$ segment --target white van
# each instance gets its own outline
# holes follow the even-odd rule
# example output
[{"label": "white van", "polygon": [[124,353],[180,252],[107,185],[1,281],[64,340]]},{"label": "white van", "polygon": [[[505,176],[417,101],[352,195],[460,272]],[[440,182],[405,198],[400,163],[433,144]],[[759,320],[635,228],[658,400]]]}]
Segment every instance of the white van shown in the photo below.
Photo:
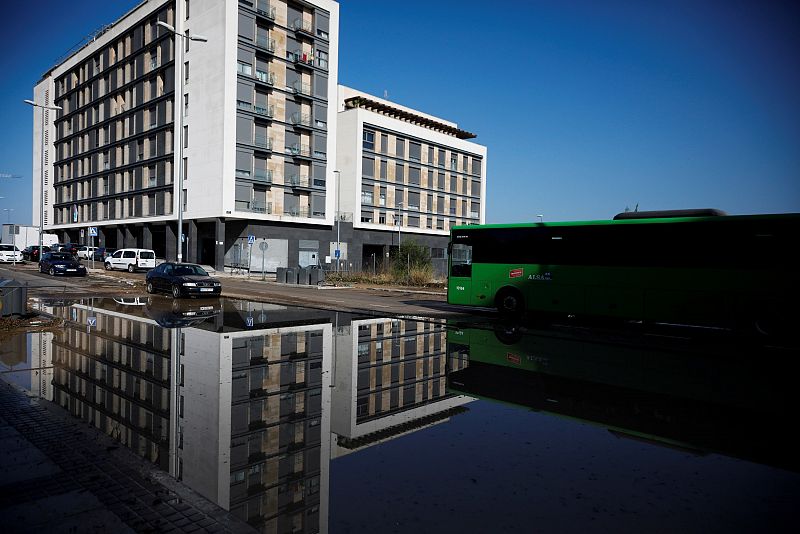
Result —
[{"label": "white van", "polygon": [[120,249],[105,259],[105,270],[112,270],[116,269],[125,270],[132,273],[139,269],[146,270],[155,268],[156,264],[154,251],[147,249]]},{"label": "white van", "polygon": [[78,258],[90,260],[93,255],[97,247],[87,246],[82,246],[78,248],[77,254]]}]

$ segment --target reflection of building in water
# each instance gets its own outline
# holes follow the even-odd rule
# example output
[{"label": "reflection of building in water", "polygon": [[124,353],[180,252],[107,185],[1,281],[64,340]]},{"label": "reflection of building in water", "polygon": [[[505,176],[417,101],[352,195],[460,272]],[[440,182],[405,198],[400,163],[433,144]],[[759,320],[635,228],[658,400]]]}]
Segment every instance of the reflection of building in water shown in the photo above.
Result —
[{"label": "reflection of building in water", "polygon": [[[164,299],[155,299],[144,306],[99,299],[45,310],[65,320],[65,328],[53,338],[54,400],[75,415],[86,420],[183,481],[191,488],[265,532],[327,532],[330,459],[447,419],[470,399],[446,394],[444,323],[385,319],[353,320],[349,314],[288,308],[268,304],[230,303],[207,311],[207,303],[166,305]],[[205,320],[195,318],[199,313],[214,314]],[[161,325],[187,325],[169,329]]]},{"label": "reflection of building in water", "polygon": [[[169,467],[170,393],[170,331],[159,326],[153,321],[141,318],[131,321],[131,316],[112,311],[80,305],[56,307],[48,311],[65,320],[65,328],[53,338],[54,392],[53,401],[74,415],[82,418],[164,469]],[[86,327],[89,317],[95,317],[96,327]]]},{"label": "reflection of building in water", "polygon": [[5,373],[4,379],[9,382],[21,387],[28,391],[34,396],[48,400],[52,400],[52,374],[51,343],[53,336],[52,332],[33,332],[16,335],[4,340],[0,344],[0,367]]},{"label": "reflection of building in water", "polygon": [[331,428],[336,437],[332,444],[332,454],[334,458],[355,450],[447,419],[453,414],[463,410],[462,405],[472,400],[463,396],[449,395],[446,389],[446,336],[444,322],[391,319],[354,320],[349,326],[337,328],[335,339],[334,391],[332,397],[333,406]]}]

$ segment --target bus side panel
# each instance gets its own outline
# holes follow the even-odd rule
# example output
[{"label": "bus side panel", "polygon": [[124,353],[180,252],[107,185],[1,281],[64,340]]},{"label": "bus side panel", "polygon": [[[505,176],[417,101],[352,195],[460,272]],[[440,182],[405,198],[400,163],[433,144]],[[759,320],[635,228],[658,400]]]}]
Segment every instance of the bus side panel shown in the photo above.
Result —
[{"label": "bus side panel", "polygon": [[472,279],[465,277],[455,277],[451,276],[449,280],[448,293],[448,303],[456,305],[468,305],[472,303]]}]

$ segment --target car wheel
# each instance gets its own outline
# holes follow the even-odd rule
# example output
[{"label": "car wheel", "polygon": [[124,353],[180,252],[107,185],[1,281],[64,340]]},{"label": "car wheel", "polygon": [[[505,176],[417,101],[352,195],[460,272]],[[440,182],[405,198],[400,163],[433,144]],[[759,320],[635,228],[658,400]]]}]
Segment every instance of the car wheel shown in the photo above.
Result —
[{"label": "car wheel", "polygon": [[129,264],[127,268],[128,272],[130,273],[134,273],[135,269],[135,266],[133,264]]},{"label": "car wheel", "polygon": [[49,270],[49,275],[53,276],[55,275],[55,271],[54,267],[51,267]]},{"label": "car wheel", "polygon": [[172,288],[172,294],[175,299],[176,297],[176,299],[181,297],[181,293],[180,288],[178,285],[173,285]]},{"label": "car wheel", "polygon": [[105,265],[105,270],[110,271],[112,270],[112,267],[110,263],[106,262]]},{"label": "car wheel", "polygon": [[146,289],[147,293],[151,294],[155,293],[155,290],[153,286],[152,282],[147,282],[146,287]]}]

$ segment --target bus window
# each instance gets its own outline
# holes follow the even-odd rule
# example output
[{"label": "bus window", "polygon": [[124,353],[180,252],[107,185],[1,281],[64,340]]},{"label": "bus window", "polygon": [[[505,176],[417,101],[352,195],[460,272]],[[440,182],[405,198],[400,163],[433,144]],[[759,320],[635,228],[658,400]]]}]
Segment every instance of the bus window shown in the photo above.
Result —
[{"label": "bus window", "polygon": [[451,265],[451,276],[456,277],[471,277],[472,265],[472,246],[455,242],[452,246]]}]

